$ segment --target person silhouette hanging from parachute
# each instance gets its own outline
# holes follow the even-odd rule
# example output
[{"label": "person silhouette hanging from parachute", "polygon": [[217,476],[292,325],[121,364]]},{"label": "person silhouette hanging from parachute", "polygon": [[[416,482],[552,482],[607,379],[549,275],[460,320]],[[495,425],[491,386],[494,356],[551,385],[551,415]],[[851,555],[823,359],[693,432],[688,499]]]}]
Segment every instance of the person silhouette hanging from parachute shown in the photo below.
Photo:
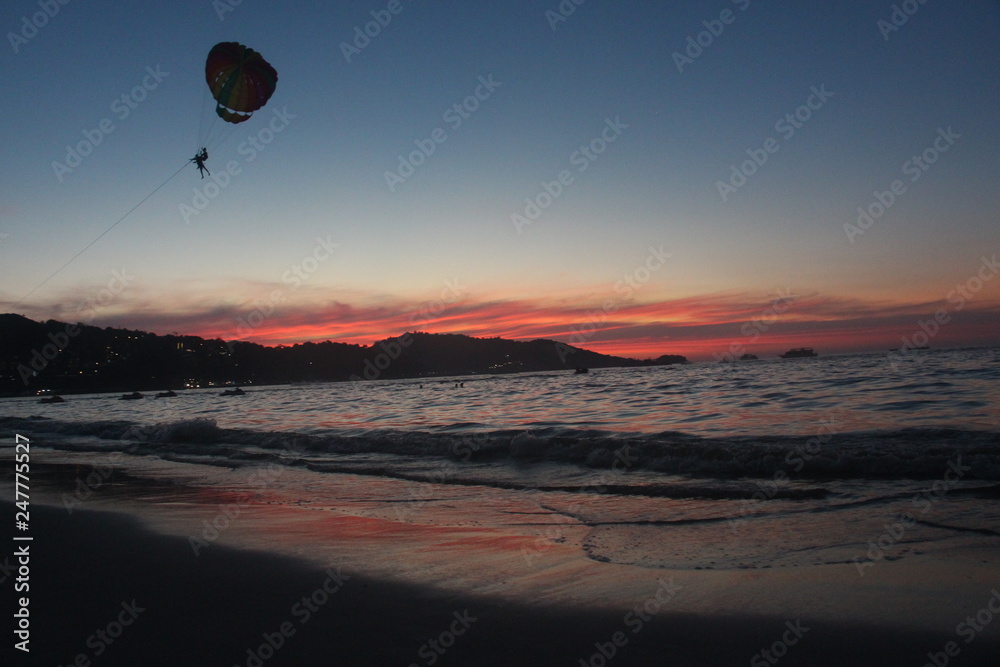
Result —
[{"label": "person silhouette hanging from parachute", "polygon": [[211,175],[210,171],[205,167],[204,163],[208,158],[207,148],[203,147],[200,152],[195,155],[190,161],[196,164],[202,179],[204,178],[204,174],[207,173]]},{"label": "person silhouette hanging from parachute", "polygon": [[[246,121],[268,102],[275,90],[278,78],[276,70],[255,50],[237,42],[219,42],[209,52],[205,67],[206,82],[212,97],[216,103],[216,115],[224,122],[235,125]],[[208,158],[207,148],[203,147],[190,161],[196,164],[202,179],[211,172],[204,165]],[[199,143],[206,141],[206,137],[201,137]]]}]

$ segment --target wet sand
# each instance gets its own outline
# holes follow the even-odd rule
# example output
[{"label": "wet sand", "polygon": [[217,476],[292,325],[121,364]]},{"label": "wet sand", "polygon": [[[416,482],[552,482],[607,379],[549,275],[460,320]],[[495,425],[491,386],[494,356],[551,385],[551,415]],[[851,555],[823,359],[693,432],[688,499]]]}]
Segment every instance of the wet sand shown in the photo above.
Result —
[{"label": "wet sand", "polygon": [[[53,466],[38,474],[39,500],[32,504],[31,583],[32,636],[30,660],[16,654],[14,664],[39,665],[207,665],[570,665],[923,665],[952,642],[960,652],[950,665],[995,665],[1000,651],[1000,620],[976,633],[970,643],[954,631],[957,624],[989,604],[991,586],[980,553],[956,553],[948,563],[928,559],[886,564],[864,581],[844,568],[812,567],[790,572],[678,572],[611,565],[583,558],[571,544],[539,551],[527,572],[522,559],[496,556],[518,538],[480,529],[437,531],[432,528],[263,503],[247,507],[232,528],[195,555],[189,533],[200,517],[216,517],[231,501],[224,493],[120,476],[70,514],[57,501],[81,471]],[[7,601],[4,616],[10,620],[14,605]]]}]

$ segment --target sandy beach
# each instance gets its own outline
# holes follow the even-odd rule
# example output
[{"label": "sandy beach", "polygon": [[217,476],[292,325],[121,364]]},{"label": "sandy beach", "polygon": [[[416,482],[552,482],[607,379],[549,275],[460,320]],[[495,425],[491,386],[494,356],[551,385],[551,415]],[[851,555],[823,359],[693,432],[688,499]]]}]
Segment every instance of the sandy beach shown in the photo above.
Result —
[{"label": "sandy beach", "polygon": [[[117,473],[70,513],[63,502],[72,497],[75,482],[94,472],[84,466],[38,465],[32,511],[30,656],[16,655],[14,664],[35,665],[397,665],[921,665],[925,664],[992,665],[1000,651],[1000,624],[972,627],[986,619],[997,582],[987,554],[971,549],[947,557],[884,562],[862,578],[852,565],[763,570],[749,572],[646,569],[603,563],[582,556],[569,531],[563,544],[531,550],[536,540],[492,528],[427,526],[418,521],[391,521],[298,507],[274,493],[251,500],[222,492]],[[237,505],[240,511],[229,523],[218,518]],[[212,523],[224,528],[217,535],[204,530]]]}]

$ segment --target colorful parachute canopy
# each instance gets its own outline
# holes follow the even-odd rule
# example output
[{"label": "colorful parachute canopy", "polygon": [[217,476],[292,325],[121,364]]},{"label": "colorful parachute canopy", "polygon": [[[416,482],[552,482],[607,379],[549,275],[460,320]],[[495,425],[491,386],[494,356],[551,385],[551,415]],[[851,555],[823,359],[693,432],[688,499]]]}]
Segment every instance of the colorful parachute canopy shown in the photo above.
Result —
[{"label": "colorful parachute canopy", "polygon": [[275,90],[278,77],[275,69],[256,51],[236,42],[220,42],[210,50],[206,63],[206,80],[213,96],[217,103],[216,113],[224,120],[231,123],[240,123],[251,117],[252,112],[264,106]]}]

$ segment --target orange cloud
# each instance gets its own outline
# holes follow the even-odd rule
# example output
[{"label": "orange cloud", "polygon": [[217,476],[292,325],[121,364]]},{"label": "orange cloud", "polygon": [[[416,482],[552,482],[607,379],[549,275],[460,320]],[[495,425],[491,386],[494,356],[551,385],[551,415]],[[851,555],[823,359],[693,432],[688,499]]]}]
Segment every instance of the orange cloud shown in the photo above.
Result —
[{"label": "orange cloud", "polygon": [[[178,332],[228,340],[244,340],[271,345],[327,340],[367,345],[377,340],[414,330],[522,340],[549,338],[607,354],[641,358],[680,353],[693,360],[718,358],[726,353],[772,355],[797,346],[812,346],[825,353],[897,348],[908,338],[927,336],[927,344],[939,347],[997,344],[1000,321],[998,299],[977,298],[960,305],[946,300],[918,302],[869,301],[812,294],[777,293],[766,295],[719,293],[650,302],[629,302],[613,296],[588,300],[573,298],[477,300],[461,292],[422,302],[382,296],[340,293],[334,300],[320,289],[304,290],[293,295],[283,294],[273,286],[255,285],[252,293],[262,295],[235,303],[220,303],[205,296],[186,304],[181,299],[168,308],[155,307],[171,301],[137,292],[123,297],[92,323],[165,333]],[[52,306],[49,317],[74,321],[72,308]],[[945,322],[934,325],[934,311],[943,311]]]}]

